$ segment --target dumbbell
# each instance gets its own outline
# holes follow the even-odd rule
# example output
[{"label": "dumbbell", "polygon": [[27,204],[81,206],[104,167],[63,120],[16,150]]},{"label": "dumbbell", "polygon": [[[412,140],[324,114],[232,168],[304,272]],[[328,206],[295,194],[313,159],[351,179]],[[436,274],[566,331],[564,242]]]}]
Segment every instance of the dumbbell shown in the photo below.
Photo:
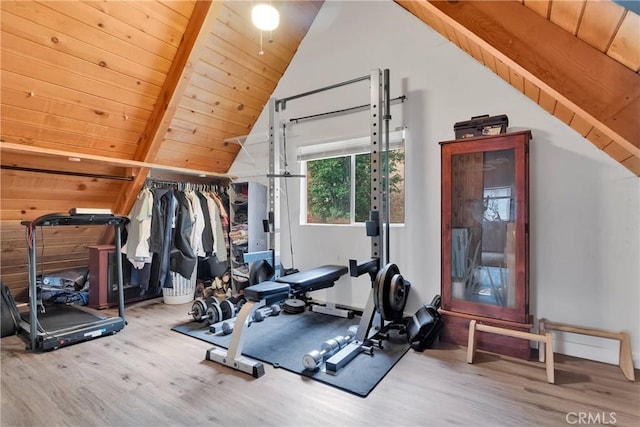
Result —
[{"label": "dumbbell", "polygon": [[202,322],[206,320],[208,324],[216,323],[222,319],[222,312],[219,301],[214,296],[210,296],[203,300],[199,299],[194,301],[191,311],[187,313],[191,315],[194,321]]},{"label": "dumbbell", "polygon": [[220,302],[221,312],[222,310],[222,316],[221,321],[230,319],[235,317],[241,308],[244,303],[246,302],[246,298],[242,295],[236,297],[231,296],[227,298]]},{"label": "dumbbell", "polygon": [[345,336],[337,336],[322,343],[320,351],[316,350],[313,350],[305,354],[302,361],[306,370],[312,371],[318,368],[322,363],[353,340],[357,331],[357,326],[354,325],[349,328],[349,334]]},{"label": "dumbbell", "polygon": [[253,320],[256,322],[261,322],[266,318],[270,316],[276,316],[280,314],[281,310],[281,306],[278,304],[274,304],[268,307],[258,309],[253,315]]},{"label": "dumbbell", "polygon": [[[259,309],[254,312],[253,316],[248,319],[248,327],[254,322],[261,322],[266,318],[270,316],[276,316],[280,314],[281,308],[279,304],[274,304],[268,307],[264,307]],[[227,335],[232,333],[235,326],[235,318],[231,321],[227,321],[222,324],[222,328],[223,334]]]}]

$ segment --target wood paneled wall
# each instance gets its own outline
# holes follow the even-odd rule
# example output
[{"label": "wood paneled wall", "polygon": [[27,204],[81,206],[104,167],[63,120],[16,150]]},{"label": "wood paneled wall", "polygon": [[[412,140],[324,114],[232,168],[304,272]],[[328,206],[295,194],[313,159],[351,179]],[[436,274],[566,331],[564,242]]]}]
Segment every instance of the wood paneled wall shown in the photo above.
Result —
[{"label": "wood paneled wall", "polygon": [[[88,268],[88,242],[96,242],[105,231],[105,227],[99,226],[65,226],[63,227],[40,227],[36,229],[37,269],[37,274],[48,273],[75,268]],[[15,299],[21,301],[28,301],[28,261],[26,227],[15,221],[0,221],[0,230],[2,237],[0,244],[0,254],[2,261],[0,265],[0,276],[3,282],[10,287]]]}]

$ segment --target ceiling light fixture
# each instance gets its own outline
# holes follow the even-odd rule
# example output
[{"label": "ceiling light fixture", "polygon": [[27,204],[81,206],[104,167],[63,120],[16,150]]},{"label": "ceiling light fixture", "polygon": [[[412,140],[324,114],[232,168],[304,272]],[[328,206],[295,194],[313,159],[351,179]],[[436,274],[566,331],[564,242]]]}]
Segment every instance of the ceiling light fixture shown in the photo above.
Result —
[{"label": "ceiling light fixture", "polygon": [[[259,54],[264,55],[263,46],[263,31],[268,31],[270,32],[274,30],[278,27],[280,18],[279,13],[276,8],[268,4],[258,4],[252,8],[252,22],[260,31],[260,49]],[[269,42],[273,42],[272,37],[270,37]]]},{"label": "ceiling light fixture", "polygon": [[279,14],[277,10],[272,6],[267,4],[257,4],[252,10],[252,21],[255,26],[259,29],[263,31],[270,31],[274,30],[278,27],[279,23]]}]

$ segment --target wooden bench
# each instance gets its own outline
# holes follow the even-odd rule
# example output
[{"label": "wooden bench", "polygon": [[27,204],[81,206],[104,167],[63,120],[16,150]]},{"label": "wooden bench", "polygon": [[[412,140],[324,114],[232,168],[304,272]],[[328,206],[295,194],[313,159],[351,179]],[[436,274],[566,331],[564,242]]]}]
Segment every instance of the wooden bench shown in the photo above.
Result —
[{"label": "wooden bench", "polygon": [[[551,322],[543,318],[539,320],[539,332],[542,336],[552,330],[593,336],[610,339],[618,340],[620,344],[619,347],[619,365],[625,377],[630,381],[635,381],[635,376],[629,335],[624,332],[612,332],[598,329],[579,327],[573,325]],[[545,352],[540,347],[539,355],[539,359],[542,363],[545,359]],[[545,345],[543,341],[541,346]]]},{"label": "wooden bench", "polygon": [[472,363],[475,355],[477,340],[476,331],[479,331],[507,336],[545,343],[546,359],[545,365],[546,369],[547,381],[552,384],[555,382],[554,373],[554,368],[552,344],[552,337],[549,332],[543,335],[519,331],[479,323],[475,320],[471,320],[469,327],[468,347],[467,356],[467,363]]}]

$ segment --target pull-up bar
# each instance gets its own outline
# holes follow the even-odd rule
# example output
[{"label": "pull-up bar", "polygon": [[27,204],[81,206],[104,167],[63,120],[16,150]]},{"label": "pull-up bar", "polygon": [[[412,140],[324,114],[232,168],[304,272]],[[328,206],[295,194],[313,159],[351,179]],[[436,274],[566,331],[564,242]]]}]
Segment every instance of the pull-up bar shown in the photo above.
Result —
[{"label": "pull-up bar", "polygon": [[[305,116],[294,118],[289,119],[290,122],[297,123],[301,121],[317,118],[331,116],[341,114],[361,111],[370,107],[370,104],[364,104],[358,106],[337,110]],[[390,100],[390,104],[393,105],[404,102],[406,98],[405,94]]]},{"label": "pull-up bar", "polygon": [[278,111],[282,110],[286,109],[286,102],[292,100],[304,97],[318,93],[333,89],[362,81],[371,79],[369,74],[365,76],[360,77],[347,81],[346,81],[310,91],[276,100],[276,110]]}]

